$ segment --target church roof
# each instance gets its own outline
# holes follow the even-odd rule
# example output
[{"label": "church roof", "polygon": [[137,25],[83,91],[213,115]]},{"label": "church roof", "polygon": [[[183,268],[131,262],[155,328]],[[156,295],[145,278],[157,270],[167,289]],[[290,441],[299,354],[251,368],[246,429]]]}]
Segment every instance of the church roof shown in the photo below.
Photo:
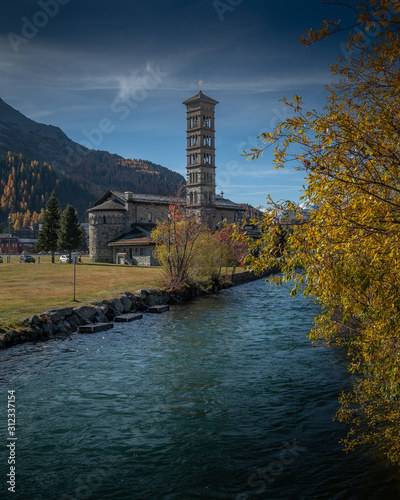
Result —
[{"label": "church roof", "polygon": [[213,104],[218,104],[218,101],[215,100],[207,96],[200,90],[196,95],[183,102],[184,105],[187,105],[201,100],[206,101]]},{"label": "church roof", "polygon": [[243,207],[240,205],[231,201],[231,200],[224,198],[216,198],[215,203],[217,209],[225,209],[238,210],[243,211]]},{"label": "church roof", "polygon": [[146,245],[153,244],[150,238],[149,238],[143,237],[145,238],[131,238],[133,239],[125,238],[107,243],[109,244],[107,245],[111,247],[124,246],[136,246],[134,245],[142,246]]},{"label": "church roof", "polygon": [[[184,203],[186,199],[171,195],[144,194],[138,193],[134,193],[132,192],[129,199],[133,202],[143,203],[158,204],[163,204],[168,205],[176,203]],[[112,193],[124,201],[128,201],[125,193],[117,191],[112,191]]]},{"label": "church roof", "polygon": [[125,208],[122,204],[110,199],[88,210],[88,212],[105,211],[115,211],[113,210],[123,211],[126,209]]},{"label": "church roof", "polygon": [[[92,212],[110,210],[125,210],[124,203],[128,200],[125,192],[115,191],[108,191],[95,203],[100,203],[87,211]],[[184,197],[180,197],[169,195],[145,194],[129,192],[129,200],[133,203],[141,203],[166,205],[175,204],[186,205],[186,200]],[[243,211],[243,207],[240,205],[226,198],[222,198],[217,195],[215,202],[216,209]],[[118,202],[115,198],[122,201]],[[109,198],[113,196],[114,199]]]},{"label": "church roof", "polygon": [[135,224],[130,231],[113,239],[109,241],[108,246],[138,245],[147,245],[152,243],[151,238],[151,232],[155,229],[156,225],[154,224]]}]

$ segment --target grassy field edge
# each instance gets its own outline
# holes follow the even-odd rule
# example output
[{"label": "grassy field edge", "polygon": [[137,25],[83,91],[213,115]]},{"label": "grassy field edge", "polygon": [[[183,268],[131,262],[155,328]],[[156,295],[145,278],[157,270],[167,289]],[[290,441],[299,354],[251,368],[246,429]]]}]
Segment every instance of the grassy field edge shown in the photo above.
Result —
[{"label": "grassy field edge", "polygon": [[62,307],[74,307],[101,300],[111,298],[123,291],[133,292],[142,288],[160,288],[162,269],[158,267],[147,267],[89,263],[87,257],[80,263],[76,264],[75,302],[74,298],[74,264],[51,263],[50,256],[40,256],[40,265],[36,256],[36,263],[19,263],[19,256],[11,256],[11,263],[0,264],[0,331],[6,331],[20,326],[20,321],[35,314],[39,314],[47,310]]}]

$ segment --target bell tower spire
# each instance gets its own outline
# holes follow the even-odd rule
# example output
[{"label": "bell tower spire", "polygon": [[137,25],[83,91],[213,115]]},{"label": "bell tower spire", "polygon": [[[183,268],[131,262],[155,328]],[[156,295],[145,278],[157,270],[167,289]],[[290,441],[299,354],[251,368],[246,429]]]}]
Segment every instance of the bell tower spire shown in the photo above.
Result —
[{"label": "bell tower spire", "polygon": [[215,162],[215,106],[219,102],[203,94],[201,88],[202,80],[199,81],[200,89],[198,94],[183,102],[187,109],[187,207],[189,211],[196,213],[200,220],[211,225],[215,216],[215,171],[216,167]]}]

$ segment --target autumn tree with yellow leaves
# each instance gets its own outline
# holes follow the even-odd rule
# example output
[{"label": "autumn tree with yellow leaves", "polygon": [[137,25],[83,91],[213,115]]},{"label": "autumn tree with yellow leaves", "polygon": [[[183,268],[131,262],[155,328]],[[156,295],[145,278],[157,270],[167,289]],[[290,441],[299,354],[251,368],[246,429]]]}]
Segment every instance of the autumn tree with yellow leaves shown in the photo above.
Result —
[{"label": "autumn tree with yellow leaves", "polygon": [[[370,444],[378,447],[393,463],[400,464],[400,3],[381,0],[363,0],[353,3],[336,1],[335,4],[350,7],[356,14],[356,24],[349,31],[349,38],[343,46],[344,56],[331,69],[336,81],[327,87],[327,103],[323,111],[307,110],[298,96],[283,101],[293,110],[293,116],[278,125],[273,132],[261,134],[263,145],[247,152],[249,159],[256,159],[268,148],[272,148],[277,169],[293,164],[296,169],[304,171],[306,182],[302,207],[289,201],[277,204],[270,200],[271,210],[261,223],[262,237],[254,246],[250,265],[259,270],[270,267],[279,261],[284,275],[272,278],[276,283],[293,280],[293,294],[302,291],[320,302],[322,311],[310,336],[314,342],[338,343],[347,348],[350,355],[350,370],[359,374],[352,391],[341,396],[338,419],[349,424],[349,433],[343,444],[348,452],[359,445]],[[309,30],[301,41],[308,46],[334,33],[347,30],[337,21],[325,21],[319,31]],[[296,222],[279,253],[275,250],[279,228],[276,221],[283,213]],[[304,203],[314,207],[305,218]]]}]

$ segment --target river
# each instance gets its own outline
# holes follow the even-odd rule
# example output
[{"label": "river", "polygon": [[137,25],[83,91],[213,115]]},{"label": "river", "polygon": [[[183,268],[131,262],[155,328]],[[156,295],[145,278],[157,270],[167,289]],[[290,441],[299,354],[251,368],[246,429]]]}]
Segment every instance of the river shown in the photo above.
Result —
[{"label": "river", "polygon": [[[398,472],[367,449],[346,456],[338,442],[345,434],[345,426],[332,420],[337,408],[337,396],[350,385],[344,354],[334,348],[314,347],[306,337],[319,307],[300,296],[293,300],[288,295],[288,287],[273,287],[261,280],[175,307],[163,315],[146,315],[138,322],[116,325],[112,331],[87,335],[77,335],[42,343],[21,345],[0,352],[0,379],[3,413],[0,424],[2,441],[0,498],[29,499],[215,500],[310,499],[398,499],[400,495]],[[8,390],[16,391],[16,493],[7,492],[8,455],[6,419]]]}]

